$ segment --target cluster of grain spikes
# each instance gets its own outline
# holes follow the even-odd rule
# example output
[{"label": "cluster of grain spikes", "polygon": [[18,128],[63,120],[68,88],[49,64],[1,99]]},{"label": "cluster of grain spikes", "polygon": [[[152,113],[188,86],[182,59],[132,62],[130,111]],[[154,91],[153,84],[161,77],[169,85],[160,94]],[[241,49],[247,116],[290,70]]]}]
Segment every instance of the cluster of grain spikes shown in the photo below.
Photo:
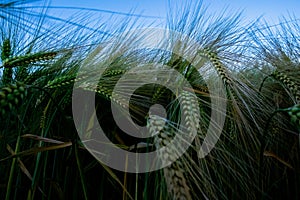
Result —
[{"label": "cluster of grain spikes", "polygon": [[17,82],[13,84],[9,84],[4,87],[0,88],[0,110],[2,115],[3,115],[22,103],[22,101],[24,98],[27,92],[26,90],[26,86],[22,83],[21,82]]},{"label": "cluster of grain spikes", "polygon": [[[54,51],[46,52],[40,51],[36,53],[28,53],[24,55],[13,55],[10,39],[6,38],[8,39],[3,40],[1,55],[2,66],[0,68],[4,68],[3,73],[2,82],[3,84],[10,83],[15,79],[18,81],[23,81],[27,78],[28,74],[28,66],[34,64],[54,59],[58,54],[59,53],[58,51]],[[18,68],[14,71],[17,73],[15,77],[13,77],[14,69],[14,68]]]},{"label": "cluster of grain spikes", "polygon": [[12,56],[10,40],[6,38],[3,42],[1,55],[2,65],[0,68],[4,68],[3,73],[2,80],[2,84],[6,85],[5,84],[13,82],[14,77],[13,79],[14,68],[18,67],[18,72],[15,78],[18,81],[23,81],[28,78],[28,74],[27,69],[30,64],[34,64],[40,62],[54,59],[58,54],[59,53],[55,51],[51,52],[45,52],[29,53],[25,55],[21,56]]}]

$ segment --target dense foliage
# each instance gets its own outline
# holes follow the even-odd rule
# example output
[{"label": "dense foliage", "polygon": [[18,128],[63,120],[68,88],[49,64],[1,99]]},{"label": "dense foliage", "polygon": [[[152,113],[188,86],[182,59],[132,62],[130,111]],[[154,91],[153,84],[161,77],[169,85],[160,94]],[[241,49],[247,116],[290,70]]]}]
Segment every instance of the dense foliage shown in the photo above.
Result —
[{"label": "dense foliage", "polygon": [[[241,24],[240,15],[228,16],[224,13],[219,16],[210,16],[200,4],[188,4],[175,11],[170,11],[166,28],[186,35],[198,43],[200,48],[196,50],[183,36],[164,40],[156,50],[143,49],[143,41],[150,37],[148,32],[140,30],[139,34],[128,34],[123,31],[136,28],[143,16],[125,14],[119,24],[114,21],[88,21],[95,11],[83,9],[69,19],[65,20],[48,15],[45,6],[29,6],[30,1],[14,1],[0,4],[0,36],[1,56],[0,79],[0,199],[161,199],[300,199],[300,29],[299,20],[292,18],[283,18],[280,24],[273,26],[263,23]],[[131,151],[143,152],[158,149],[167,144],[175,135],[188,133],[192,129],[197,129],[197,134],[190,148],[175,162],[163,169],[147,173],[125,173],[112,169],[98,161],[89,153],[78,136],[72,113],[72,91],[76,86],[85,94],[96,93],[95,115],[86,117],[87,122],[96,116],[102,128],[110,139],[121,148]],[[133,95],[128,92],[138,84],[134,77],[156,76],[160,79],[160,74],[154,73],[155,69],[143,68],[148,62],[158,66],[166,65],[183,75],[191,87],[180,87],[182,80],[171,83],[178,86],[179,98],[167,88],[157,84],[149,84],[135,90]],[[217,100],[227,106],[216,111],[226,117],[221,136],[213,150],[203,159],[197,153],[210,126],[217,128],[221,125],[211,119],[212,108],[211,103]],[[129,136],[117,126],[112,116],[111,103],[120,110],[120,116],[127,107],[135,124],[146,126],[155,136],[148,139],[141,139]],[[150,106],[160,104],[166,108],[165,117],[148,113]],[[95,55],[98,66],[78,75],[79,67],[92,63],[91,55]],[[210,86],[224,88],[224,96],[218,96],[210,91]],[[125,73],[130,78],[122,82],[121,88],[113,93],[114,87]],[[180,119],[180,112],[189,113],[191,117]],[[97,87],[92,85],[103,68],[102,78],[97,79]],[[171,46],[172,52],[161,51],[165,45]],[[164,162],[170,159],[168,155],[159,155]],[[130,104],[123,103],[130,94]],[[182,119],[184,128],[177,126]],[[140,70],[129,71],[139,66]]]}]

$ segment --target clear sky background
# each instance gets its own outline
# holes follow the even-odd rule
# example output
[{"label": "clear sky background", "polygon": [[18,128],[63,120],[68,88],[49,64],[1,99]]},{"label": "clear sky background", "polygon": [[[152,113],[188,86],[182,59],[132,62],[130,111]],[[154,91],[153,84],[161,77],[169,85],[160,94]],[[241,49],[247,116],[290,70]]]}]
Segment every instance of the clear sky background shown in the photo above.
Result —
[{"label": "clear sky background", "polygon": [[[263,16],[266,20],[272,24],[277,23],[279,17],[283,16],[288,16],[288,14],[294,15],[298,18],[300,18],[300,0],[204,0],[203,5],[209,7],[209,13],[217,14],[225,8],[232,12],[236,12],[243,11],[243,18],[247,21],[252,21],[256,19],[260,16]],[[128,12],[133,11],[138,14],[150,15],[165,18],[167,12],[168,0],[52,0],[51,3],[52,6],[68,6],[81,7],[101,9],[120,12]],[[170,0],[172,3],[177,4],[184,2],[184,0]]]}]

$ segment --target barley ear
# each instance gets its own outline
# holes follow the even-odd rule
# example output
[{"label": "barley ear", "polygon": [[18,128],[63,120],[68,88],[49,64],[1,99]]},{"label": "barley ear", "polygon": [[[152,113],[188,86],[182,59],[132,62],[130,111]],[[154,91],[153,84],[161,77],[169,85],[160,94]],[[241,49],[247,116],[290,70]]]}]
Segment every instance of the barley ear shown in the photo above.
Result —
[{"label": "barley ear", "polygon": [[3,63],[8,59],[10,58],[11,54],[11,46],[10,41],[9,39],[5,39],[3,42],[1,56],[2,63]]},{"label": "barley ear", "polygon": [[272,74],[271,76],[273,77],[284,85],[292,94],[295,99],[296,103],[300,104],[300,94],[299,89],[297,84],[293,81],[285,74],[284,73],[277,70],[275,70]]},{"label": "barley ear", "polygon": [[5,67],[5,63],[11,56],[11,46],[10,41],[9,39],[5,39],[3,42],[1,56],[2,63],[4,67],[2,79],[3,86],[4,85],[11,83],[12,81],[13,70],[10,68]]},{"label": "barley ear", "polygon": [[119,75],[126,73],[127,70],[119,69],[112,69],[114,70],[109,70],[104,72],[103,75],[105,77],[107,77]]},{"label": "barley ear", "polygon": [[80,80],[84,78],[85,77],[80,78],[76,78],[76,75],[66,75],[64,76],[63,76],[56,78],[53,80],[48,81],[48,84],[44,87],[51,88],[59,88],[64,86],[68,86],[72,84],[77,80]]},{"label": "barley ear", "polygon": [[[166,182],[169,195],[174,199],[184,199],[188,200],[191,199],[190,189],[185,178],[184,173],[183,167],[180,161],[178,160],[163,169],[164,177]],[[147,127],[150,132],[154,137],[154,142],[156,149],[160,149],[170,143],[174,135],[174,129],[170,128],[164,128],[165,120],[157,115],[150,115],[148,120]],[[171,161],[173,161],[172,156],[176,155],[177,150],[175,148],[167,148],[168,152],[163,155],[158,153],[158,157],[162,164],[165,164]]]},{"label": "barley ear", "polygon": [[217,55],[217,54],[210,50],[210,49],[205,48],[198,51],[199,55],[202,56],[210,61],[215,68],[218,74],[221,78],[226,86],[232,84],[232,80],[227,70],[223,65]]},{"label": "barley ear", "polygon": [[50,60],[56,57],[58,53],[56,52],[39,52],[37,53],[31,54],[27,54],[23,56],[17,56],[10,58],[6,60],[5,61],[3,65],[5,66],[3,67],[11,68],[19,66],[22,66],[27,64],[31,64],[42,61]]}]

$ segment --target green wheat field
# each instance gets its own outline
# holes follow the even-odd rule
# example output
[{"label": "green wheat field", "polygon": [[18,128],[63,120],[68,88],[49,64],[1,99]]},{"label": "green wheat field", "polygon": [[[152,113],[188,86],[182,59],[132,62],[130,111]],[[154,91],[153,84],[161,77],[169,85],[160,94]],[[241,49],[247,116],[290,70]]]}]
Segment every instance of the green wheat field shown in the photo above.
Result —
[{"label": "green wheat field", "polygon": [[[143,49],[143,41],[150,37],[147,31],[129,34],[125,31],[142,26],[155,26],[155,20],[131,14],[120,16],[116,21],[113,14],[111,20],[89,21],[95,12],[88,9],[77,10],[69,19],[54,17],[47,12],[52,9],[42,2],[18,0],[0,3],[0,45],[1,49],[0,74],[0,199],[44,199],[86,199],[160,200],[177,199],[300,199],[300,20],[292,16],[282,17],[279,24],[269,24],[260,19],[247,23],[242,23],[242,13],[233,14],[223,13],[216,15],[207,12],[203,3],[184,4],[180,9],[170,9],[166,23],[162,28],[182,33],[182,37],[165,38],[157,49]],[[178,134],[187,134],[192,128],[198,131],[188,150],[176,161],[162,169],[146,173],[128,173],[116,170],[100,162],[90,154],[80,139],[74,123],[72,111],[72,93],[77,84],[84,95],[95,94],[95,112],[93,116],[81,116],[87,122],[96,117],[107,137],[120,148],[134,152],[148,152],[164,147]],[[134,72],[140,77],[156,74],[143,71],[143,65],[148,63],[159,66],[166,65],[180,73],[189,83],[190,87],[178,87],[179,98],[167,88],[158,84],[147,84],[135,90],[133,94],[129,93],[138,81],[124,80],[114,96],[113,89],[120,79],[132,68],[141,67]],[[197,153],[210,126],[217,127],[221,126],[211,118],[212,104],[216,99],[227,106],[215,110],[224,116],[224,123],[219,140],[209,154],[203,158]],[[128,108],[133,122],[146,127],[155,136],[144,139],[130,136],[118,127],[112,115],[111,102],[119,111],[119,117],[125,116],[124,110]],[[97,52],[97,68],[92,68],[78,75],[79,69]],[[155,104],[161,104],[167,111],[164,117],[149,113],[149,108]],[[211,92],[209,85],[222,87],[225,95],[219,96]],[[170,156],[178,150],[174,149],[169,154],[157,156],[163,161],[171,160]],[[199,43],[197,49],[191,46],[184,35]],[[181,112],[188,113],[190,117],[181,120]],[[93,124],[89,123],[88,134],[93,134]],[[180,86],[182,80],[178,79],[172,84]],[[168,52],[162,50],[166,45],[173,50]],[[130,96],[129,104],[124,103],[124,98]],[[101,78],[96,76],[104,68]],[[96,77],[97,85],[93,86]]]}]

